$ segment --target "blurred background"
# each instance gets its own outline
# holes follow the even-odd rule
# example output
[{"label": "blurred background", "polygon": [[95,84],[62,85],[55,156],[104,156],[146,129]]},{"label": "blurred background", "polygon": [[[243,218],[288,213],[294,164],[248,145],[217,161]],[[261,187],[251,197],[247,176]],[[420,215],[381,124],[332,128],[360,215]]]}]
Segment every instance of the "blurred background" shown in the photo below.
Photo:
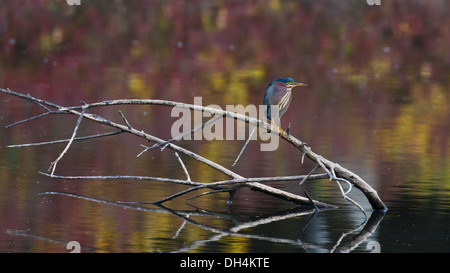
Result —
[{"label": "blurred background", "polygon": [[[283,117],[283,125],[291,124],[291,134],[304,141],[317,153],[355,172],[376,189],[389,210],[377,229],[368,240],[381,243],[381,252],[449,252],[450,217],[450,16],[450,2],[442,0],[420,1],[381,0],[380,6],[371,6],[360,0],[335,1],[321,0],[284,1],[280,0],[236,1],[81,0],[81,6],[71,6],[62,0],[0,0],[0,88],[7,88],[66,106],[119,98],[151,98],[193,103],[193,96],[202,96],[203,105],[216,104],[220,106],[261,104],[265,88],[274,78],[291,77],[309,86],[294,89],[292,105]],[[307,250],[294,245],[252,238],[227,236],[208,241],[215,233],[189,223],[180,230],[183,220],[169,213],[135,211],[63,196],[42,196],[37,193],[49,190],[66,192],[113,201],[149,202],[158,200],[185,188],[162,183],[127,181],[70,181],[51,179],[37,173],[46,170],[64,148],[64,144],[24,148],[6,148],[6,145],[69,138],[77,118],[57,115],[5,129],[10,123],[42,113],[42,108],[0,93],[0,252],[66,252],[66,242],[75,240],[91,250],[102,252],[165,252],[191,246],[183,251],[202,252],[280,252],[329,251],[342,234],[357,227],[364,219],[358,209],[342,199],[336,185],[327,180],[308,182],[306,188],[313,198],[338,205],[338,210],[320,212],[311,219],[296,217],[244,230],[248,233],[295,240],[300,238],[321,247]],[[74,143],[55,173],[63,175],[141,175],[184,178],[184,173],[172,151],[153,150],[136,159],[144,142],[131,136],[120,136]],[[249,145],[234,171],[246,177],[305,174],[313,167],[311,162],[301,163],[301,154],[287,143],[282,143],[276,152],[261,152],[257,141]],[[250,191],[239,190],[229,208],[226,203],[227,194],[210,195],[191,201],[204,209],[229,214],[243,221],[294,209],[294,205]],[[105,117],[120,122],[119,109],[136,128],[169,140],[171,124],[177,119],[170,117],[170,108],[154,106],[127,106],[95,110]],[[179,144],[227,167],[231,165],[245,141],[181,141]],[[193,180],[204,182],[227,178],[207,167],[183,157]],[[108,129],[83,120],[79,135],[103,132]],[[229,219],[202,217],[204,223],[225,229],[232,226]],[[270,184],[303,195],[296,182]],[[370,205],[356,189],[351,196],[370,212]],[[174,201],[169,205],[177,209],[191,209],[184,199]],[[364,252],[368,242],[363,242],[353,251]],[[196,240],[209,242],[192,246]]]}]

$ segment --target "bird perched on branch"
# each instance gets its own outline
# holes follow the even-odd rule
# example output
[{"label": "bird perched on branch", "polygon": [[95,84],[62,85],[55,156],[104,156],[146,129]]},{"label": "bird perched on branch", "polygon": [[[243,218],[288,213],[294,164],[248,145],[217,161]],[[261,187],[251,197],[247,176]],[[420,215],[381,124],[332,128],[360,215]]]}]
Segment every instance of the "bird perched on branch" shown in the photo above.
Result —
[{"label": "bird perched on branch", "polygon": [[[263,103],[266,107],[266,115],[267,119],[272,121],[272,123],[281,128],[281,123],[276,119],[280,119],[287,110],[289,106],[292,99],[292,88],[299,86],[306,86],[306,84],[302,83],[295,82],[292,78],[282,78],[272,81],[267,87],[264,96]],[[272,110],[277,109],[270,106],[278,106],[278,116],[276,113],[272,113]]]},{"label": "bird perched on branch", "polygon": [[[276,126],[282,135],[280,117],[285,113],[289,106],[292,99],[292,88],[299,86],[306,86],[306,84],[302,83],[295,82],[292,78],[282,78],[272,81],[267,87],[264,96],[263,103],[265,107],[265,113],[268,120],[271,120],[272,124]],[[249,141],[253,135],[256,129],[256,126],[250,134],[247,140],[233,164],[232,167],[236,164],[243,152]],[[278,113],[271,111],[278,110]],[[289,135],[289,126],[287,132]],[[271,107],[276,106],[278,107]]]}]

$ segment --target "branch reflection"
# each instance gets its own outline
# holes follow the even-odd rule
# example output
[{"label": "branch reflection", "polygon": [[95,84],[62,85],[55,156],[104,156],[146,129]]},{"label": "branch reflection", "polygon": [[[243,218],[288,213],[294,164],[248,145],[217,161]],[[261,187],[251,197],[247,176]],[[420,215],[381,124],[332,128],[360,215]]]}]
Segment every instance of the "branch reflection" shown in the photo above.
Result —
[{"label": "branch reflection", "polygon": [[[162,205],[152,205],[153,207],[142,206],[137,203],[127,203],[111,201],[64,192],[51,192],[39,193],[42,195],[54,195],[65,196],[118,207],[128,209],[154,213],[170,214],[183,220],[183,222],[173,235],[171,239],[175,240],[183,229],[189,228],[187,224],[193,225],[204,230],[214,233],[205,239],[193,241],[182,247],[174,249],[168,252],[182,253],[194,250],[212,242],[216,242],[227,236],[231,236],[263,241],[279,244],[285,244],[296,247],[300,250],[307,252],[333,252],[346,253],[354,250],[370,236],[376,231],[378,226],[384,217],[384,212],[378,211],[373,211],[368,219],[365,218],[360,225],[353,229],[343,233],[331,249],[330,244],[309,242],[300,238],[294,239],[283,238],[254,234],[252,230],[257,227],[294,218],[298,218],[305,217],[306,221],[299,230],[301,232],[299,238],[303,235],[312,221],[320,212],[325,213],[323,210],[318,211],[316,208],[296,208],[269,214],[260,215],[257,219],[241,220],[238,214],[235,215],[228,212],[222,212],[210,211],[192,206],[192,210],[175,210]],[[51,242],[63,242],[63,239],[58,239],[32,234],[32,231],[23,231],[7,230],[7,234],[14,236],[30,237]],[[217,228],[210,224],[205,224],[198,220],[193,220],[202,217],[224,220],[232,223],[231,227],[225,228]],[[87,247],[88,252],[96,252],[95,247]]]}]

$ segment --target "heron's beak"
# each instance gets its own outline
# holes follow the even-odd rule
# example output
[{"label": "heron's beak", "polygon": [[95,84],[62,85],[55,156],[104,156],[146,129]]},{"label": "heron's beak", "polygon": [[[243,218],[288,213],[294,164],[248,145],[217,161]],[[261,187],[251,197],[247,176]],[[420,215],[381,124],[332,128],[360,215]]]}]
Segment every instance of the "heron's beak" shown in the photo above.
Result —
[{"label": "heron's beak", "polygon": [[292,83],[291,84],[292,87],[301,86],[307,86],[307,84],[294,82]]}]

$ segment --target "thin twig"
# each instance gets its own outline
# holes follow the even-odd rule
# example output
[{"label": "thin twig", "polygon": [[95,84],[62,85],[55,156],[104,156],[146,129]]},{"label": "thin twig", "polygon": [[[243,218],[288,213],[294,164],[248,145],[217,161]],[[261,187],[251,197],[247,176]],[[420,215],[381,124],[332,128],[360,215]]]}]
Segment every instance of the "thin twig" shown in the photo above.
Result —
[{"label": "thin twig", "polygon": [[235,165],[241,156],[249,142],[251,138],[256,130],[256,127],[254,127],[245,143],[237,157],[231,167],[235,166]]},{"label": "thin twig", "polygon": [[132,127],[128,121],[125,117],[123,113],[119,110],[119,113],[121,117],[125,122],[130,130],[131,128],[132,130]]},{"label": "thin twig", "polygon": [[[44,142],[34,143],[11,145],[6,146],[6,147],[11,148],[16,148],[33,146],[37,146],[55,144],[62,143],[70,141],[70,139],[63,139],[61,140],[57,140]],[[73,141],[85,140],[98,138],[102,137],[115,135],[124,132],[121,130],[117,130],[117,131],[87,136],[74,138]]]},{"label": "thin twig", "polygon": [[72,136],[67,144],[65,148],[61,153],[56,160],[51,163],[49,170],[49,172],[51,168],[51,175],[53,176],[57,164],[65,154],[71,145],[77,133],[79,126],[87,109],[87,107],[84,107],[82,111],[75,126]]},{"label": "thin twig", "polygon": [[[38,101],[32,99],[34,98],[28,93],[26,96],[27,96],[32,100],[29,100],[41,107],[49,112],[51,112],[51,110],[42,103]],[[12,92],[9,88],[7,89]]]},{"label": "thin twig", "polygon": [[[352,188],[352,184],[347,180],[342,178],[337,177],[335,172],[335,168],[334,165],[331,169],[332,174],[333,176],[333,180],[340,181],[344,182],[348,184],[349,188],[345,193],[343,192],[344,195],[346,195],[350,192]],[[341,189],[342,191],[342,188]]]},{"label": "thin twig", "polygon": [[228,192],[231,190],[224,189],[222,190],[214,190],[203,193],[187,198],[186,200],[190,200],[200,197],[211,194],[226,192]]},{"label": "thin twig", "polygon": [[71,180],[130,180],[151,181],[155,181],[172,183],[185,185],[192,186],[197,186],[205,184],[201,183],[190,181],[178,179],[174,179],[161,177],[136,176],[125,175],[107,176],[69,176],[53,175],[43,172],[39,172],[37,173],[54,178],[60,179]]},{"label": "thin twig", "polygon": [[313,200],[309,195],[306,190],[304,192],[307,197],[310,201],[313,206],[314,206],[317,211],[319,211],[319,209],[316,205]]},{"label": "thin twig", "polygon": [[358,203],[357,202],[346,195],[344,195],[344,199],[348,200],[350,202],[360,209],[361,213],[362,211],[364,215],[367,220],[367,215],[363,207]]},{"label": "thin twig", "polygon": [[[183,222],[176,232],[175,233],[173,237],[171,238],[173,239],[177,238],[179,234],[184,227],[186,225],[187,221],[183,221]],[[188,218],[189,216],[190,215],[185,216]]]},{"label": "thin twig", "polygon": [[326,168],[322,161],[323,160],[318,159],[317,162],[322,169],[328,174],[330,182],[332,180],[333,176],[331,172]]},{"label": "thin twig", "polygon": [[187,181],[191,181],[190,175],[189,174],[186,168],[186,167],[183,162],[181,158],[180,157],[176,151],[175,154],[183,169],[187,177]]},{"label": "thin twig", "polygon": [[299,184],[300,185],[302,185],[311,175],[318,167],[320,165],[316,164],[312,170],[303,178]]},{"label": "thin twig", "polygon": [[39,115],[38,115],[13,123],[6,126],[5,127],[5,128],[9,128],[19,124],[23,123],[36,119],[47,116],[47,115],[52,114],[61,114],[64,112],[54,111],[50,111],[43,113]]}]

